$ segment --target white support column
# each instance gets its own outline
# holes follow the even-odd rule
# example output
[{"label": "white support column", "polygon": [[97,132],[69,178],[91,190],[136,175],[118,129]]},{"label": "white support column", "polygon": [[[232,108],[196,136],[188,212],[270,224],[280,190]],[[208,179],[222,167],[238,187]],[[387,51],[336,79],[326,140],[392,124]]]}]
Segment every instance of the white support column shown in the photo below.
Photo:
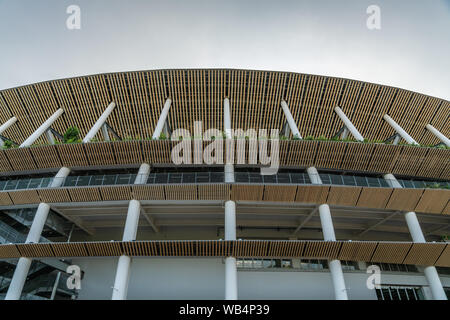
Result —
[{"label": "white support column", "polygon": [[[335,300],[348,300],[347,291],[340,261],[335,259],[336,260],[330,260],[328,261],[330,272],[332,279],[335,296]],[[336,241],[335,233],[331,215],[330,209],[328,204],[323,204],[319,206],[319,212],[323,235],[325,241]],[[322,184],[320,177],[316,168],[314,167],[310,167],[306,169],[310,179],[313,184]]]},{"label": "white support column", "polygon": [[[112,300],[125,300],[127,295],[131,261],[131,257],[126,255],[122,255],[119,259],[117,267],[115,279],[112,296]],[[141,205],[139,201],[132,199],[129,203],[127,215],[122,241],[134,241],[136,237],[139,220],[139,216],[141,209]]]},{"label": "white support column", "polygon": [[[347,135],[349,130],[350,132],[357,141],[363,141],[364,139],[363,137],[352,123],[341,109],[342,108],[336,107],[335,106],[335,111],[339,117],[343,122],[347,131]],[[347,137],[343,137],[344,139]]]},{"label": "white support column", "polygon": [[63,114],[64,110],[63,109],[59,109],[51,116],[32,134],[18,147],[20,148],[27,147],[32,145],[41,135],[45,133],[58,118]]},{"label": "white support column", "polygon": [[386,122],[405,140],[408,144],[418,144],[412,137],[395,122],[389,115],[385,114],[383,117]]},{"label": "white support column", "polygon": [[55,140],[55,138],[53,134],[50,129],[49,129],[45,131],[45,134],[49,143],[53,145],[56,143]]},{"label": "white support column", "polygon": [[[17,121],[17,119],[16,117],[12,117],[6,122],[0,126],[0,134],[1,136],[4,132],[5,131]],[[0,138],[0,147],[3,147],[4,143],[3,139]]]},{"label": "white support column", "polygon": [[308,168],[307,169],[308,177],[309,177],[312,184],[322,184],[322,181],[316,168],[314,167],[310,167]]},{"label": "white support column", "polygon": [[152,139],[159,139],[160,136],[162,132],[167,119],[167,118],[170,108],[172,100],[169,97],[166,101],[162,110],[158,121],[153,134]]},{"label": "white support column", "polygon": [[150,173],[150,165],[149,165],[146,163],[142,163],[137,174],[134,184],[146,184],[147,181]]},{"label": "white support column", "polygon": [[[431,290],[434,300],[447,300],[447,298],[438,274],[436,268],[433,266],[428,266],[424,268],[424,273]],[[413,242],[418,243],[426,243],[425,239],[415,212],[407,212],[404,216]],[[387,181],[390,186],[394,188],[402,188],[402,187],[395,177],[391,174],[387,174],[383,176]]]},{"label": "white support column", "polygon": [[51,188],[55,188],[60,187],[63,185],[65,178],[69,175],[70,171],[70,169],[66,167],[62,167],[57,173],[54,178],[50,185]]},{"label": "white support column", "polygon": [[[6,295],[5,300],[19,300],[24,286],[29,269],[31,265],[32,259],[25,257],[20,257],[16,267],[12,278]],[[37,210],[31,226],[27,237],[25,243],[38,243],[50,209],[49,205],[45,203],[40,203]]]},{"label": "white support column", "polygon": [[443,143],[448,147],[450,147],[450,139],[448,139],[445,135],[440,132],[430,124],[428,124],[426,125],[426,129],[427,129],[434,135]]},{"label": "white support column", "polygon": [[283,99],[281,102],[281,106],[285,115],[287,121],[291,131],[293,135],[293,137],[296,137],[300,139],[302,138],[300,133],[287,104]]},{"label": "white support column", "polygon": [[101,128],[103,136],[105,141],[110,141],[110,138],[107,125],[105,124],[107,123],[103,124]]},{"label": "white support column", "polygon": [[82,141],[84,143],[89,143],[95,136],[105,123],[107,119],[114,109],[116,105],[114,102],[111,102],[96,122],[90,130]]},{"label": "white support column", "polygon": [[[227,257],[225,260],[225,300],[238,300],[237,279],[237,272],[236,259],[233,257]],[[225,202],[225,240],[236,240],[236,207],[235,202],[230,200]]]}]

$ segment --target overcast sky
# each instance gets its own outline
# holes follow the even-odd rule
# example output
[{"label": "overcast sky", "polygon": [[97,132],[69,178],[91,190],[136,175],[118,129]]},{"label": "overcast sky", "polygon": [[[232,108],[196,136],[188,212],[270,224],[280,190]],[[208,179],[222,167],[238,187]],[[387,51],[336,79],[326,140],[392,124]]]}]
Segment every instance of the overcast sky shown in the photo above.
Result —
[{"label": "overcast sky", "polygon": [[[277,0],[167,0],[161,1],[125,0],[0,0],[0,89],[46,80],[90,74],[119,71],[172,68],[237,68],[299,72],[344,77],[400,87],[450,100],[450,0],[370,0],[339,1],[335,0]],[[66,8],[74,3],[81,8],[81,30],[69,30],[66,26]],[[366,27],[367,7],[374,4],[381,8],[381,30],[370,30]]]}]

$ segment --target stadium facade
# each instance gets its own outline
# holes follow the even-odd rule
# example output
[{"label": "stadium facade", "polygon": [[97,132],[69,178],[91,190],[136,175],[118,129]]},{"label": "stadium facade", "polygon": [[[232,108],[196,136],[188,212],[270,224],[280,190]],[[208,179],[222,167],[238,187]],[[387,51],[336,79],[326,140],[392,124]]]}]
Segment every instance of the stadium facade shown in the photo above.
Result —
[{"label": "stadium facade", "polygon": [[[27,299],[354,299],[394,300],[447,299],[450,288],[450,246],[447,238],[450,227],[450,150],[449,101],[398,88],[341,78],[282,72],[222,69],[144,71],[102,74],[43,82],[0,91],[0,211],[0,293],[6,300]],[[78,128],[79,138],[68,138],[74,127]]]}]

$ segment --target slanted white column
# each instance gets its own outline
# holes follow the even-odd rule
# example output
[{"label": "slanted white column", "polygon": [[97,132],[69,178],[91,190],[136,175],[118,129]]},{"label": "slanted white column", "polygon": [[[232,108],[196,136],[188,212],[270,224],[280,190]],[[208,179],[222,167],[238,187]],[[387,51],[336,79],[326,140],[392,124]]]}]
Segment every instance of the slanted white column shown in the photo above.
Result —
[{"label": "slanted white column", "polygon": [[58,118],[63,114],[64,110],[60,108],[42,124],[39,128],[24,141],[19,147],[19,148],[31,146],[41,135],[45,133]]},{"label": "slanted white column", "polygon": [[[436,268],[433,266],[428,266],[424,268],[424,273],[431,290],[434,300],[447,300],[447,298],[438,274]],[[425,239],[415,212],[407,212],[404,216],[413,242],[420,243],[426,243]],[[402,187],[395,177],[391,174],[386,174],[384,177],[387,181],[390,186],[394,188],[402,188]]]},{"label": "slanted white column", "polygon": [[287,121],[291,131],[293,135],[293,137],[296,137],[300,139],[302,138],[300,133],[287,104],[283,99],[281,102],[281,106],[285,115]]},{"label": "slanted white column", "polygon": [[386,122],[409,144],[418,144],[412,137],[395,122],[389,115],[385,114],[383,117]]},{"label": "slanted white column", "polygon": [[105,141],[110,141],[110,138],[107,125],[105,124],[104,123],[101,127],[102,133]]},{"label": "slanted white column", "polygon": [[62,186],[65,179],[69,174],[70,173],[70,169],[66,167],[62,167],[57,173],[54,178],[50,185],[51,188],[57,188]]},{"label": "slanted white column", "polygon": [[322,184],[322,181],[316,168],[314,167],[311,167],[307,168],[308,177],[309,177],[313,185],[314,184]]},{"label": "slanted white column", "polygon": [[90,130],[82,141],[84,143],[89,143],[95,136],[105,123],[107,119],[114,109],[116,105],[114,102],[111,102],[96,122]]},{"label": "slanted white column", "polygon": [[[335,111],[344,124],[346,129],[352,134],[357,141],[363,141],[364,139],[357,129],[356,128],[352,123],[341,109],[342,108],[336,107],[335,106]],[[343,137],[345,139],[346,137],[347,136]]]},{"label": "slanted white column", "polygon": [[45,131],[45,134],[49,143],[53,145],[56,143],[55,140],[55,138],[53,134],[50,129],[49,129]]},{"label": "slanted white column", "polygon": [[[225,300],[237,300],[238,296],[237,287],[237,272],[236,259],[233,257],[227,257],[225,260]],[[235,212],[236,208],[235,202],[230,200],[225,202],[225,240],[236,240],[236,214]]]},{"label": "slanted white column", "polygon": [[142,163],[137,174],[134,184],[146,184],[147,181],[150,173],[150,165],[146,163]]},{"label": "slanted white column", "polygon": [[[348,300],[347,291],[340,261],[335,259],[336,260],[329,260],[328,262],[333,284],[335,295],[335,300]],[[331,215],[330,209],[328,204],[321,204],[319,207],[319,212],[323,235],[325,241],[336,241],[335,233]],[[310,179],[313,184],[322,184],[320,177],[316,168],[314,167],[310,167],[306,169]]]},{"label": "slanted white column", "polygon": [[[4,132],[5,131],[17,121],[17,119],[16,117],[12,117],[6,122],[0,126],[0,134],[1,136]],[[3,147],[4,143],[3,139],[0,138],[0,147]]]},{"label": "slanted white column", "polygon": [[[445,135],[440,132],[430,124],[428,124],[426,125],[426,129],[427,129],[434,135],[443,143],[448,147],[450,147],[450,139],[448,139]],[[0,129],[1,131],[1,127]]]},{"label": "slanted white column", "polygon": [[167,118],[170,108],[172,100],[169,97],[166,101],[162,110],[158,121],[153,134],[152,139],[159,139],[167,119]]},{"label": "slanted white column", "polygon": [[[32,259],[25,257],[20,257],[16,267],[11,281],[6,295],[5,300],[19,300],[24,286],[29,269],[31,265]],[[49,205],[45,203],[40,203],[37,210],[31,226],[27,237],[25,243],[38,243],[50,209]]]},{"label": "slanted white column", "polygon": [[[127,295],[130,271],[131,259],[128,255],[122,255],[119,259],[117,267],[115,279],[112,296],[112,300],[125,300]],[[139,201],[132,199],[129,204],[122,241],[132,241],[136,239],[136,237],[139,219],[139,215],[141,210],[141,206]]]}]

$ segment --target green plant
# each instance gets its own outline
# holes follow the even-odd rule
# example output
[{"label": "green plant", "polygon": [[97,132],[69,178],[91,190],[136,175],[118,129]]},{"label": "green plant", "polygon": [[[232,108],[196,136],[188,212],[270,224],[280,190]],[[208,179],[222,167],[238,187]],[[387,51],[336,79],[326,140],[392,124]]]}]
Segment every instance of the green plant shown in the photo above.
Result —
[{"label": "green plant", "polygon": [[76,127],[69,127],[66,131],[63,136],[63,143],[75,143],[80,142],[80,133],[78,128]]},{"label": "green plant", "polygon": [[166,140],[167,138],[165,134],[163,133],[161,133],[159,137],[159,140]]},{"label": "green plant", "polygon": [[[306,139],[303,140],[314,140],[314,137],[310,135],[304,138]],[[297,136],[293,137],[298,139],[298,137]]]},{"label": "green plant", "polygon": [[4,143],[3,148],[6,149],[15,148],[16,146],[9,140],[5,140]]}]

